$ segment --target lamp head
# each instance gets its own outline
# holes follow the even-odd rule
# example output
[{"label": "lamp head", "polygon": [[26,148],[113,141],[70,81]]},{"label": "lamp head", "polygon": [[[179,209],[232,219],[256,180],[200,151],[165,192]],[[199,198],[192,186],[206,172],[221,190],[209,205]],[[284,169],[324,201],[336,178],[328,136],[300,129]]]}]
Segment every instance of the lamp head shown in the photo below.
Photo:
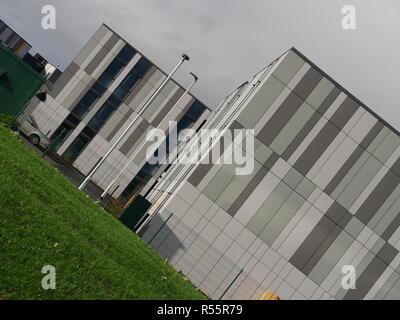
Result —
[{"label": "lamp head", "polygon": [[190,73],[195,79],[196,82],[198,79],[198,78],[194,73],[190,72]]}]

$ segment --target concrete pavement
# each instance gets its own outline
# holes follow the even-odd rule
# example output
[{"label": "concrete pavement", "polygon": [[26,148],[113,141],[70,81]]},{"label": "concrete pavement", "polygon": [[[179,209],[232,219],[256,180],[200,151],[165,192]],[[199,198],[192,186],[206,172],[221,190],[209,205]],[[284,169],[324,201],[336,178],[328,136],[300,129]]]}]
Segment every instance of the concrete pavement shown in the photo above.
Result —
[{"label": "concrete pavement", "polygon": [[[73,183],[78,187],[85,178],[85,176],[77,170],[71,166],[66,165],[56,159],[57,158],[46,155],[42,158],[46,161],[51,165],[59,170],[61,174]],[[83,191],[88,195],[95,201],[99,201],[100,197],[103,192],[103,190],[97,186],[97,185],[90,181],[86,186]],[[44,151],[35,146],[27,140],[24,136],[20,135],[22,141],[33,150],[37,153],[43,156]]]}]

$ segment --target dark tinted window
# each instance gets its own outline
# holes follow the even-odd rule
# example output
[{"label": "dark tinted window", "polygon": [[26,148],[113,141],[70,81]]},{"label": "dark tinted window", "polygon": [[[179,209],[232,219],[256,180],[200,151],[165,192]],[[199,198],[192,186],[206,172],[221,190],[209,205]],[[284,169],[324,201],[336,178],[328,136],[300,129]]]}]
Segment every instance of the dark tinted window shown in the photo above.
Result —
[{"label": "dark tinted window", "polygon": [[72,150],[78,153],[85,147],[89,140],[82,136],[79,136],[78,139],[75,140],[71,148]]},{"label": "dark tinted window", "polygon": [[65,152],[64,151],[63,157],[72,162],[76,160],[76,159],[89,142],[89,140],[82,135],[79,135]]},{"label": "dark tinted window", "polygon": [[133,74],[129,74],[124,80],[121,84],[121,86],[129,91],[130,91],[139,80],[139,77],[137,75]]},{"label": "dark tinted window", "polygon": [[100,76],[98,80],[97,80],[100,85],[106,88],[108,88],[110,84],[111,84],[114,79],[114,77],[110,74],[105,72]]},{"label": "dark tinted window", "polygon": [[89,111],[89,110],[81,105],[79,105],[75,107],[73,111],[74,115],[76,115],[81,121],[84,118]]},{"label": "dark tinted window", "polygon": [[111,77],[116,78],[117,76],[123,68],[124,66],[125,65],[116,60],[114,60],[107,68],[105,72],[106,73],[110,75]]},{"label": "dark tinted window", "polygon": [[186,114],[190,116],[192,118],[196,120],[198,120],[200,117],[204,112],[206,108],[205,106],[200,103],[196,101],[197,102],[194,102],[187,112]]},{"label": "dark tinted window", "polygon": [[[114,96],[121,102],[126,98],[129,92],[130,91],[126,89],[121,86],[119,86],[113,93]],[[118,105],[119,107],[119,104]]]},{"label": "dark tinted window", "polygon": [[150,62],[146,59],[145,58],[141,58],[136,64],[132,70],[141,76],[142,76],[146,73],[151,66]]},{"label": "dark tinted window", "polygon": [[[151,178],[151,172],[149,172],[143,168],[138,172],[137,176],[145,181],[146,181]],[[147,169],[153,169],[148,166],[147,165]]]},{"label": "dark tinted window", "polygon": [[81,100],[79,104],[80,104],[86,108],[90,110],[91,107],[96,103],[99,98],[99,95],[98,95],[92,91],[88,91],[85,95]]},{"label": "dark tinted window", "polygon": [[116,89],[116,91],[108,98],[107,102],[111,103],[115,108],[118,108],[121,103],[123,98],[118,97],[117,94],[118,94]]},{"label": "dark tinted window", "polygon": [[122,101],[126,98],[131,91],[135,84],[138,82],[139,78],[138,76],[133,74],[129,74],[124,80],[117,88],[114,92],[113,94],[119,99]]},{"label": "dark tinted window", "polygon": [[122,60],[127,64],[129,63],[129,62],[133,57],[136,53],[136,50],[129,46],[125,46],[120,52],[118,55],[118,58]]},{"label": "dark tinted window", "polygon": [[91,139],[93,139],[96,134],[96,132],[95,132],[88,127],[86,126],[82,131],[82,133],[86,136]]},{"label": "dark tinted window", "polygon": [[121,196],[127,200],[142,187],[145,185],[145,182],[138,177],[135,177],[131,182],[126,188],[121,195]]},{"label": "dark tinted window", "polygon": [[91,120],[88,124],[89,127],[93,130],[97,132],[104,124],[110,116],[114,111],[115,110],[111,105],[107,104],[105,104]]},{"label": "dark tinted window", "polygon": [[195,121],[190,117],[186,115],[185,114],[179,122],[178,121],[177,130],[178,134],[183,130],[188,128],[192,126],[193,125]]},{"label": "dark tinted window", "polygon": [[51,137],[52,142],[53,140],[52,149],[54,150],[58,150],[58,149],[67,138],[73,130],[73,127],[69,126],[68,123],[64,122],[59,127],[54,133]]},{"label": "dark tinted window", "polygon": [[66,121],[67,121],[73,125],[76,126],[80,123],[80,120],[75,116],[71,113],[71,115],[70,113],[66,119]]},{"label": "dark tinted window", "polygon": [[98,82],[97,82],[93,84],[92,88],[94,91],[100,95],[101,95],[105,92],[106,88]]}]

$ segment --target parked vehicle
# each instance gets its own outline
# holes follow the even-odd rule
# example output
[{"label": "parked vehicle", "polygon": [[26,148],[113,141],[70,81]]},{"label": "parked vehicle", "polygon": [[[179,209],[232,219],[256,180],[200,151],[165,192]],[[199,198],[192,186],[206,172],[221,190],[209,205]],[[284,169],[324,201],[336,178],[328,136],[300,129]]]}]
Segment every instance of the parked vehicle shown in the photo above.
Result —
[{"label": "parked vehicle", "polygon": [[33,116],[29,115],[26,119],[25,121],[19,122],[18,123],[19,130],[22,134],[26,136],[33,145],[38,146],[45,148],[46,148],[51,144],[51,140],[40,130]]}]

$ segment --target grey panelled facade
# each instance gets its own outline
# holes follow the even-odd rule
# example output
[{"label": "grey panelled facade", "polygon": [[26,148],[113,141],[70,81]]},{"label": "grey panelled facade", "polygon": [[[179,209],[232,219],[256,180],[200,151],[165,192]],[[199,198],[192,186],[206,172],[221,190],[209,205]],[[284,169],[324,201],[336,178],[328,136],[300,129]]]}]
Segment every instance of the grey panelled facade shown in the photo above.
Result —
[{"label": "grey panelled facade", "polygon": [[[255,151],[247,156],[255,158],[255,168],[251,176],[234,175],[234,165],[210,165],[174,166],[147,197],[156,205],[149,211],[152,217],[141,236],[176,268],[188,276],[191,281],[214,299],[259,299],[266,290],[271,290],[283,299],[400,299],[400,138],[397,132],[293,48],[283,55],[228,97],[208,123],[208,127],[253,128],[255,137]],[[350,264],[356,268],[356,289],[344,290],[341,285],[342,267]],[[157,206],[163,198],[168,199],[161,207]]]},{"label": "grey panelled facade", "polygon": [[[107,26],[103,24],[81,50],[55,84],[44,103],[34,103],[27,108],[25,115],[32,113],[42,131],[48,133],[54,142],[54,151],[86,176],[118,138],[165,79],[167,75]],[[147,132],[151,129],[158,128],[166,132],[170,121],[176,120],[182,128],[198,128],[208,115],[210,111],[189,93],[176,105],[185,90],[171,79],[165,87],[135,123],[106,161],[100,167],[91,180],[104,190],[125,165],[132,155],[145,140]],[[153,142],[149,142],[136,156],[129,167],[110,191],[115,199],[122,196],[126,202],[137,193],[146,193],[165,169],[167,165],[153,166],[146,164],[146,149]],[[169,119],[164,119],[170,110]]]}]

